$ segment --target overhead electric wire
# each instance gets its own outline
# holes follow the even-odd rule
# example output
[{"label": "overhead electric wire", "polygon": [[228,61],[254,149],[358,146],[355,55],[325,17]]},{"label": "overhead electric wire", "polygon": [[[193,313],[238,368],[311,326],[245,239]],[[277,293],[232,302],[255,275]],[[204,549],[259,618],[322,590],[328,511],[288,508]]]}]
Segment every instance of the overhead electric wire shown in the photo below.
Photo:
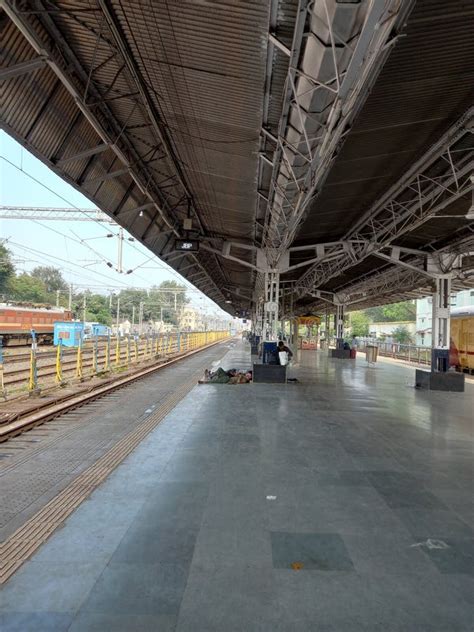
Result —
[{"label": "overhead electric wire", "polygon": [[[89,217],[85,211],[71,202],[66,198],[59,194],[39,180],[27,171],[17,165],[4,156],[0,154],[0,158],[44,188],[58,197],[63,201],[80,212],[87,216],[89,220],[93,221],[108,233],[111,232],[101,222]],[[161,268],[177,278],[181,282],[187,283],[192,289],[196,289],[190,282],[164,262],[161,262],[156,254],[152,256],[158,258],[157,267]],[[54,232],[59,232],[52,228],[42,223],[38,220],[31,220]],[[127,244],[141,254],[140,250],[136,246],[129,242]],[[60,232],[59,234],[66,239],[72,239],[72,238]],[[143,277],[139,277],[143,281]]]}]

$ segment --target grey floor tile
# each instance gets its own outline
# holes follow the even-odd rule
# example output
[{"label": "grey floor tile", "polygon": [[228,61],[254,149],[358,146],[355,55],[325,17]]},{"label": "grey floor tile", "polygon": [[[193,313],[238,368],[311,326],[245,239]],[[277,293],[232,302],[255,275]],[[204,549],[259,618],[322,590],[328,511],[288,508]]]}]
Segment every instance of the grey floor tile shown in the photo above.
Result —
[{"label": "grey floor tile", "polygon": [[295,564],[305,571],[313,570],[328,571],[353,571],[353,564],[343,540],[340,535],[332,533],[327,534],[317,533],[306,533],[302,534],[279,532],[271,532],[271,540],[273,567],[280,569],[291,569]]},{"label": "grey floor tile", "polygon": [[473,537],[474,531],[459,517],[454,512],[447,510],[429,510],[408,508],[410,509],[397,509],[393,510],[397,517],[414,537],[423,540],[429,538],[438,539],[451,538],[465,538]]},{"label": "grey floor tile", "polygon": [[381,533],[359,534],[346,534],[342,536],[357,572],[371,576],[377,576],[382,577],[386,575],[407,573],[408,574],[437,573],[436,568],[419,547],[413,547],[414,540],[409,534],[405,537],[388,532]]},{"label": "grey floor tile", "polygon": [[186,452],[186,450],[179,450],[165,468],[161,474],[160,481],[165,482],[204,482],[212,480],[216,464],[215,459],[210,458],[206,455],[200,454],[193,455]]},{"label": "grey floor tile", "polygon": [[251,567],[264,567],[271,569],[272,564],[270,538],[270,533],[266,529],[243,528],[238,523],[224,528],[202,527],[197,540],[192,564],[205,565]]},{"label": "grey floor tile", "polygon": [[35,555],[35,562],[58,562],[69,563],[78,562],[82,563],[107,562],[115,551],[125,534],[127,527],[121,526],[115,527],[103,522],[91,525],[90,529],[86,530],[82,527],[71,526],[67,529],[62,529],[44,544]]},{"label": "grey floor tile", "polygon": [[176,615],[146,615],[138,614],[134,615],[122,614],[107,614],[99,613],[81,612],[74,620],[72,624],[68,629],[68,632],[174,632],[177,619]]},{"label": "grey floor tile", "polygon": [[3,632],[64,632],[69,631],[73,616],[72,614],[56,612],[10,612],[8,613],[0,613],[0,629]]},{"label": "grey floor tile", "polygon": [[354,573],[337,573],[310,571],[306,573],[280,570],[275,572],[275,581],[281,621],[287,623],[312,620],[335,630],[362,630],[369,629],[391,630],[421,630],[464,630],[472,620],[472,610],[446,585],[441,575],[399,575],[387,576],[383,579]]},{"label": "grey floor tile", "polygon": [[273,630],[277,621],[277,611],[274,606],[273,583],[271,573],[266,569],[260,569],[230,566],[196,565],[192,567],[179,615],[177,632],[217,632],[228,631],[232,632],[243,631],[261,632]]},{"label": "grey floor tile", "polygon": [[149,564],[115,563],[108,565],[94,587],[88,598],[81,608],[81,612],[91,612],[115,615],[120,614],[133,615],[138,614],[161,615],[174,615],[178,613],[187,579],[188,567],[175,564]]},{"label": "grey floor tile", "polygon": [[164,526],[154,523],[145,524],[136,527],[132,527],[123,538],[113,555],[111,561],[112,563],[121,562],[135,563],[139,564],[144,563],[154,564],[158,563],[181,564],[189,564],[193,556],[198,529],[184,528],[177,524],[173,526]]},{"label": "grey floor tile", "polygon": [[87,596],[104,569],[104,563],[93,564],[42,562],[30,561],[25,564],[8,582],[2,589],[0,599],[0,612],[47,612],[66,613],[76,611]]},{"label": "grey floor tile", "polygon": [[[446,574],[462,574],[474,576],[474,539],[461,539],[447,538],[443,540],[446,547],[438,548],[431,546],[424,546],[420,547],[425,555],[431,560],[441,573]],[[417,538],[418,543],[423,540]]]}]

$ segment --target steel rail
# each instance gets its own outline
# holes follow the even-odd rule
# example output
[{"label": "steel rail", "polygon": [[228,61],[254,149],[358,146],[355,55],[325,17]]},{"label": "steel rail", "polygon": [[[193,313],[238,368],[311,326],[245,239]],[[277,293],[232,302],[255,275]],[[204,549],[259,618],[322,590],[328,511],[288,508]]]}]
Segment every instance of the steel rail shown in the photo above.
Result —
[{"label": "steel rail", "polygon": [[106,385],[94,388],[88,392],[77,395],[69,395],[51,405],[51,403],[40,405],[35,412],[18,413],[14,420],[0,425],[0,443],[5,441],[32,428],[67,412],[99,398],[111,392],[124,387],[133,382],[149,376],[158,370],[169,366],[179,361],[223,342],[228,342],[229,338],[223,340],[215,341],[197,349],[192,350],[157,365],[150,366],[125,377],[117,379]]}]

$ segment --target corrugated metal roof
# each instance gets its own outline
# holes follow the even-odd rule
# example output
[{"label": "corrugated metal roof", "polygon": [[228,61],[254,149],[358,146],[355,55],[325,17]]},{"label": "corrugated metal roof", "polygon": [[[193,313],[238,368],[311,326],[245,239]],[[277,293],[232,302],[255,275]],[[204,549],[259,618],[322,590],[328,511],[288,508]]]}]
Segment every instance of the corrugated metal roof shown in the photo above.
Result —
[{"label": "corrugated metal roof", "polygon": [[453,0],[448,3],[427,0],[416,3],[402,35],[396,44],[367,100],[353,126],[337,158],[320,196],[314,203],[295,243],[335,240],[346,233],[352,225],[442,134],[446,128],[461,116],[474,101],[474,39],[472,35],[474,27],[474,5],[463,0]]},{"label": "corrugated metal roof", "polygon": [[[20,15],[80,96],[73,98],[50,65],[10,78],[0,84],[1,111],[4,128],[158,254],[223,306],[228,288],[242,287],[250,294],[256,279],[248,268],[205,251],[194,257],[175,257],[169,225],[179,230],[191,204],[196,229],[205,235],[258,244],[262,233],[256,221],[264,216],[265,204],[256,192],[269,190],[271,168],[258,157],[260,150],[270,158],[275,146],[261,134],[262,123],[276,135],[283,104],[283,90],[288,70],[288,56],[273,47],[270,78],[266,77],[269,29],[284,45],[291,47],[298,0],[180,0],[98,0],[81,5],[59,0],[54,11],[45,11],[42,0],[33,0],[30,6],[38,11]],[[468,0],[419,0],[339,152],[321,192],[312,205],[293,245],[339,239],[471,104],[474,96],[474,6]],[[455,218],[444,221],[433,220],[402,238],[405,245],[424,247],[429,241],[443,245],[452,234],[462,237],[465,221]],[[17,27],[5,15],[0,16],[5,64],[11,66],[38,56]],[[370,257],[331,282],[328,287],[337,288],[387,265]],[[110,148],[65,162],[60,161],[102,145],[103,139],[78,108],[78,104],[95,118],[110,141]],[[455,215],[464,213],[470,200],[463,197],[444,212]],[[148,207],[141,217],[133,209],[150,201],[149,192],[162,210]],[[100,177],[123,169],[122,155],[128,160],[130,171],[102,181]],[[251,251],[241,250],[238,255],[248,262],[253,261]],[[264,114],[265,90],[268,90],[268,110]]]}]

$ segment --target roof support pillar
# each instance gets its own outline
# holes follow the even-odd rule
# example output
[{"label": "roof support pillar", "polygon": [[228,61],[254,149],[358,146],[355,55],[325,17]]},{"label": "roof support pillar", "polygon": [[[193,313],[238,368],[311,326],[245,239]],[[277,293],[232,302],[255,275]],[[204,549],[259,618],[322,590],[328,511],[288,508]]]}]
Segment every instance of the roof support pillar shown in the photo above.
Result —
[{"label": "roof support pillar", "polygon": [[272,270],[264,273],[265,291],[264,314],[264,340],[276,341],[278,336],[279,295],[280,285],[280,272]]},{"label": "roof support pillar", "polygon": [[335,326],[336,336],[336,349],[343,349],[344,341],[344,322],[346,307],[347,306],[343,303],[336,302]]},{"label": "roof support pillar", "polygon": [[449,367],[450,329],[450,308],[451,286],[451,275],[444,275],[435,279],[435,292],[433,293],[432,310],[432,356],[431,367],[432,371],[443,372],[448,371]]}]

